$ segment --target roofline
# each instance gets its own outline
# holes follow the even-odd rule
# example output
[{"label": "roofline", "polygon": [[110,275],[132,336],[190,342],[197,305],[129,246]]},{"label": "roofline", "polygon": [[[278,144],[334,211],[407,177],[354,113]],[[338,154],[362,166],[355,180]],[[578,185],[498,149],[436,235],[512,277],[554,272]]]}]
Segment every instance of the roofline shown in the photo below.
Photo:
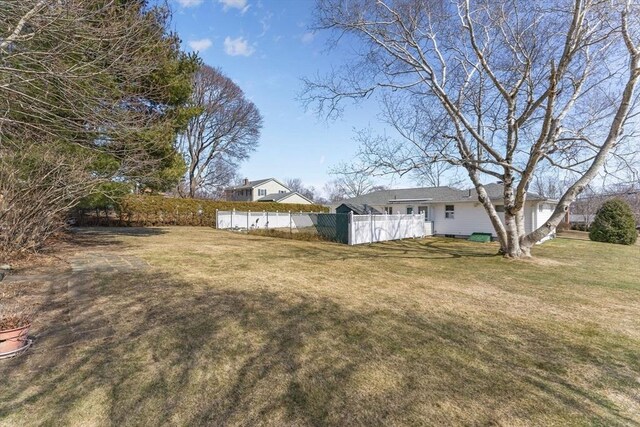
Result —
[{"label": "roofline", "polygon": [[267,178],[269,179],[261,180],[255,180],[258,181],[262,181],[257,184],[251,185],[247,185],[235,186],[227,187],[226,190],[252,189],[269,182],[274,181],[284,187],[290,190],[292,190],[290,188],[278,180],[274,178]]},{"label": "roofline", "polygon": [[[279,202],[288,198],[294,195],[297,195],[306,200],[312,204],[316,204],[312,200],[306,197],[300,193],[294,191],[290,191],[283,196],[279,198],[274,197],[272,198],[266,199],[264,198],[269,196],[268,195],[261,198],[256,201],[261,202]],[[280,193],[275,193],[273,194],[277,195]]]},{"label": "roofline", "polygon": [[[443,200],[435,200],[432,198],[408,199],[395,199],[387,200],[389,204],[417,203],[421,202],[434,204],[439,203],[468,203],[470,202],[479,203],[479,199],[472,197],[467,199]],[[558,199],[551,199],[540,197],[532,197],[525,200],[530,201],[558,203]],[[504,197],[499,197],[495,198],[491,198],[490,200],[495,201],[504,201]],[[358,203],[348,202],[351,204],[369,204],[365,203]]]},{"label": "roofline", "polygon": [[416,202],[428,202],[433,201],[433,198],[419,198],[411,199],[413,198],[410,198],[406,199],[392,199],[387,202],[392,203],[397,203]]},{"label": "roofline", "polygon": [[312,204],[315,204],[314,201],[306,197],[298,192],[294,191],[292,193],[291,191],[288,195],[278,200],[284,200],[294,195],[298,195]]}]

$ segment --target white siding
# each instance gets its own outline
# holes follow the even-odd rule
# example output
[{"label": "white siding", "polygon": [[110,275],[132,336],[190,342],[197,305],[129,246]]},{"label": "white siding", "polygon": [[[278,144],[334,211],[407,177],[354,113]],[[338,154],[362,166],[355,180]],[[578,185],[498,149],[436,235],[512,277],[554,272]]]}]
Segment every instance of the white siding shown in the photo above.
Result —
[{"label": "white siding", "polygon": [[[418,213],[419,206],[429,206],[429,211],[428,219],[433,222],[433,235],[443,235],[447,234],[459,236],[468,236],[475,232],[491,233],[495,237],[497,237],[492,224],[482,205],[478,202],[464,202],[436,203],[417,203],[378,205],[370,205],[376,209],[384,213],[384,208],[389,206],[393,207],[393,214],[405,214],[407,207],[412,207],[414,213]],[[538,211],[538,202],[531,201],[525,203],[524,217],[525,221],[525,229],[527,233],[538,227],[548,220],[555,208],[554,204],[543,203],[543,211]],[[455,213],[453,219],[445,219],[445,206],[453,204]],[[499,212],[499,216],[504,224],[504,214]]]},{"label": "white siding", "polygon": [[286,197],[286,198],[279,201],[279,203],[288,204],[311,204],[308,200],[302,197],[297,194],[293,194],[290,196]]},{"label": "white siding", "polygon": [[[253,188],[252,199],[250,200],[256,201],[265,195],[259,196],[259,189],[266,189],[266,195],[275,194],[279,193],[280,191],[289,192],[291,191],[288,188],[280,184],[274,180],[271,180]],[[298,203],[296,202],[287,202],[290,203]]]},{"label": "white siding", "polygon": [[[432,218],[434,222],[434,234],[442,235],[447,234],[468,236],[475,232],[491,233],[495,237],[497,237],[492,224],[483,206],[478,202],[463,202],[461,203],[446,203],[455,205],[455,212],[454,219],[449,219],[445,218],[445,204],[435,204],[433,211]],[[525,227],[525,232],[530,233],[533,229],[532,224],[541,224],[548,219],[553,210],[541,212],[536,212],[537,206],[537,202],[526,202],[524,211]],[[504,224],[504,213],[497,213]]]},{"label": "white siding", "polygon": [[[439,235],[458,235],[467,236],[475,232],[492,233],[495,237],[495,232],[488,216],[479,202],[461,202],[459,203],[433,204],[432,218],[434,222],[434,234]],[[454,219],[445,218],[445,206],[450,204],[454,205]],[[502,219],[504,214],[499,214]]]},{"label": "white siding", "polygon": [[536,228],[542,226],[547,221],[548,221],[552,214],[555,209],[556,205],[548,203],[537,203],[534,207],[536,210]]}]

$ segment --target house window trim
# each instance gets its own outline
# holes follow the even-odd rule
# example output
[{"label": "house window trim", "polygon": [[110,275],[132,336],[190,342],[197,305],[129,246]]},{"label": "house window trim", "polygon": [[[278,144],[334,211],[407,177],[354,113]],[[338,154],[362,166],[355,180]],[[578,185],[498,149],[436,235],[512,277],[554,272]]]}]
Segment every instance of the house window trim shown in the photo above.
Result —
[{"label": "house window trim", "polygon": [[455,218],[455,205],[445,205],[445,219],[450,219],[454,220]]}]

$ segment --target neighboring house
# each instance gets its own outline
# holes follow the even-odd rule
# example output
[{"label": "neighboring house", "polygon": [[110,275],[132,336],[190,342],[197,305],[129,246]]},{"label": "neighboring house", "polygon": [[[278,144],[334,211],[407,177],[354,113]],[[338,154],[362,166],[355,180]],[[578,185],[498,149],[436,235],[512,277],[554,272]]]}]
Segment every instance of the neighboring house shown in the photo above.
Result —
[{"label": "neighboring house", "polygon": [[[364,206],[386,214],[408,214],[423,213],[426,221],[433,221],[433,234],[460,237],[468,236],[475,232],[491,233],[496,238],[495,231],[484,208],[478,200],[475,190],[460,190],[449,187],[426,187],[377,191],[346,200],[340,207],[342,212],[349,212],[344,208],[349,205],[358,206]],[[558,202],[529,192],[525,204],[525,232],[530,232],[542,225],[549,219]],[[484,186],[503,222],[504,218],[503,186],[499,184],[489,184]],[[354,209],[354,213],[359,213]]]},{"label": "neighboring house", "polygon": [[232,201],[261,202],[272,202],[292,204],[313,204],[313,201],[300,194],[291,190],[283,184],[273,178],[251,181],[245,179],[243,184],[225,189],[226,199]]},{"label": "neighboring house", "polygon": [[580,197],[571,205],[569,219],[570,223],[574,225],[581,225],[590,226],[594,219],[598,210],[605,201],[617,198],[624,200],[630,207],[636,219],[636,224],[640,227],[640,190],[633,188],[622,191],[602,193],[600,194],[592,194]]}]

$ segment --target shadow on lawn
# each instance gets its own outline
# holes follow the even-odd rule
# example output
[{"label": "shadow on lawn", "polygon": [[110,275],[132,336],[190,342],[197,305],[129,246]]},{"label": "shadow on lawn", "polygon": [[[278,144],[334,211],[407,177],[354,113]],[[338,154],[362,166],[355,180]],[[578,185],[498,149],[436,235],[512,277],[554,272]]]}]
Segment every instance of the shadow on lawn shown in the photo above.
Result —
[{"label": "shadow on lawn", "polygon": [[420,240],[402,240],[385,242],[367,245],[348,246],[330,243],[300,245],[297,251],[298,256],[321,256],[323,260],[369,259],[384,258],[423,259],[449,259],[472,258],[485,258],[502,257],[498,253],[498,246],[479,243],[471,243],[458,239],[438,238],[434,237]]},{"label": "shadow on lawn", "polygon": [[431,314],[374,309],[355,311],[328,299],[312,299],[302,294],[281,295],[268,292],[246,292],[223,288],[199,287],[155,273],[133,273],[110,276],[79,277],[72,285],[77,298],[69,302],[67,292],[51,294],[49,308],[57,310],[66,303],[69,313],[34,332],[40,336],[32,354],[0,363],[0,420],[19,410],[26,424],[63,424],[92,421],[102,411],[104,424],[253,425],[263,424],[282,425],[484,424],[537,423],[580,420],[605,424],[637,424],[637,420],[624,418],[613,404],[589,384],[570,381],[567,371],[579,361],[593,381],[632,397],[638,365],[637,349],[628,343],[606,342],[606,338],[591,335],[585,342],[573,342],[523,324],[483,318],[481,322],[441,312]]},{"label": "shadow on lawn", "polygon": [[[108,227],[73,227],[66,233],[58,237],[59,242],[64,244],[71,245],[75,248],[99,248],[123,245],[122,241],[118,240],[118,236],[147,237],[161,235],[168,232],[160,228]],[[54,248],[54,253],[59,249]]]}]

